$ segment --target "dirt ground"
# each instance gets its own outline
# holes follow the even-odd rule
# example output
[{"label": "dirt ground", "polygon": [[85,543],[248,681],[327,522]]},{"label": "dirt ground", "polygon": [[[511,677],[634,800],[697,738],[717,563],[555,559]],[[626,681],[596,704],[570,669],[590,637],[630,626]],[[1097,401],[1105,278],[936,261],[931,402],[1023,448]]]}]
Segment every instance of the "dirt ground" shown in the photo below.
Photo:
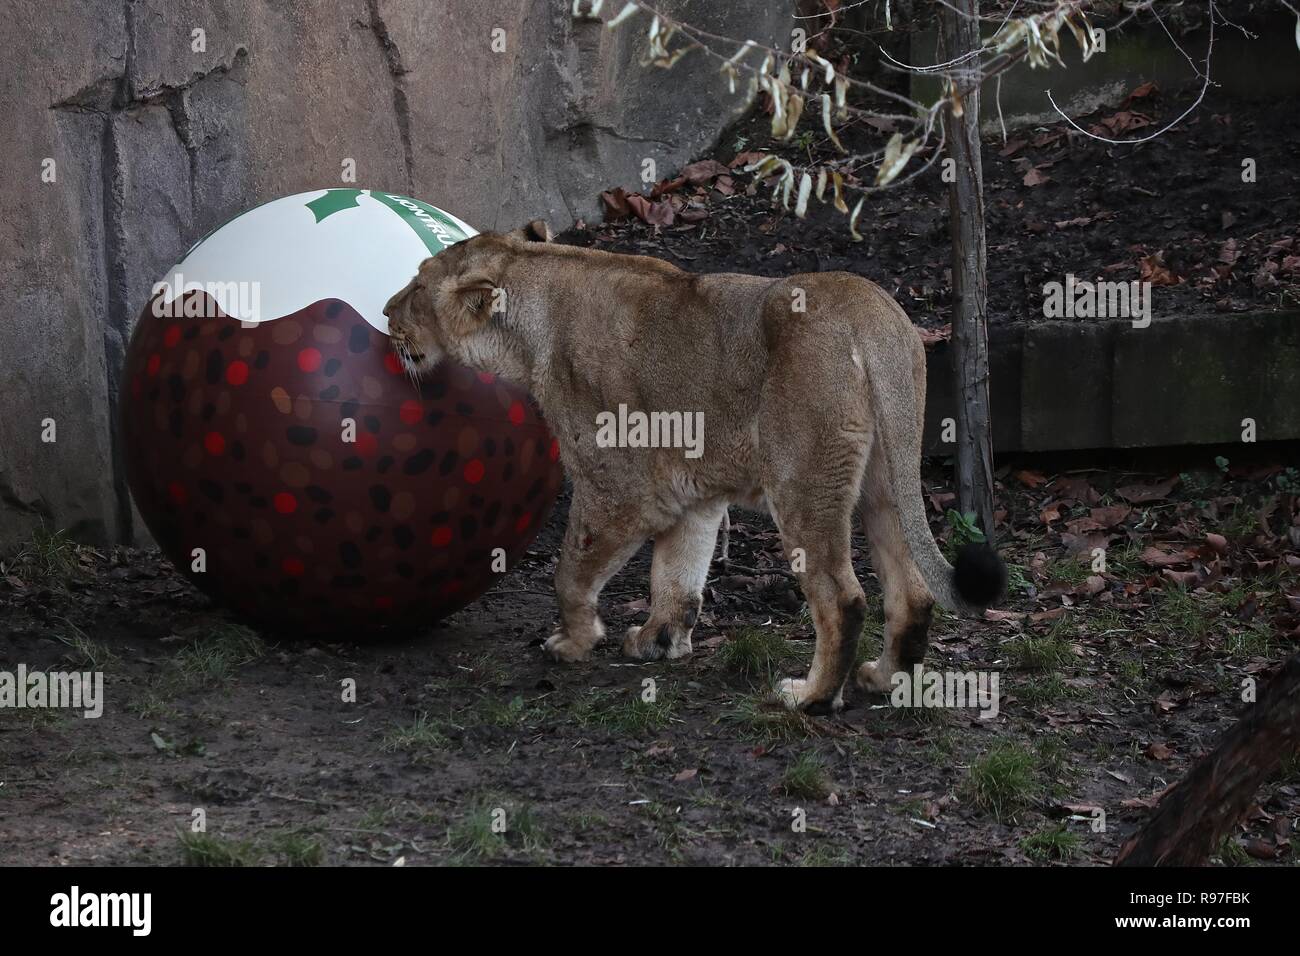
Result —
[{"label": "dirt ground", "polygon": [[[999,462],[999,546],[1012,570],[1009,598],[984,621],[937,617],[927,665],[999,676],[999,716],[985,721],[970,709],[893,708],[885,697],[850,692],[845,712],[825,719],[794,716],[766,702],[771,681],[806,669],[813,633],[767,517],[734,511],[729,565],[714,564],[690,659],[646,664],[625,661],[608,642],[588,665],[558,666],[539,650],[556,617],[551,580],[566,508],[563,499],[523,564],[487,596],[423,635],[382,643],[318,643],[251,631],[212,606],[154,550],[95,551],[48,534],[0,560],[0,668],[103,670],[106,713],[93,721],[58,711],[0,709],[0,864],[338,864],[547,863],[568,864],[1105,864],[1162,792],[1241,714],[1243,681],[1263,682],[1300,643],[1300,455],[1294,447],[1240,451],[1200,449],[1161,459],[1027,459]],[[986,144],[991,321],[1032,321],[1041,315],[1041,283],[1066,274],[1162,280],[1155,313],[1294,307],[1300,270],[1300,121],[1293,110],[1218,102],[1214,93],[1190,124],[1144,147],[1111,148],[1049,128]],[[635,219],[574,230],[564,240],[664,256],[693,271],[782,272],[846,268],[879,281],[928,329],[949,322],[945,197],[935,177],[871,200],[861,243],[850,243],[844,218],[820,209],[804,224],[746,193],[749,177],[716,172],[660,196],[697,219],[656,229]],[[1215,858],[1221,864],[1291,864],[1300,799],[1300,766],[1288,762],[1258,795],[1255,807]],[[606,589],[602,608],[612,636],[645,619],[649,553],[645,548]],[[925,475],[933,528],[951,546],[949,468],[936,462]],[[879,593],[860,539],[854,557],[872,606],[859,651],[864,660],[879,650]],[[766,148],[761,115],[744,122],[710,158],[726,166],[741,152]],[[1130,106],[1155,122],[1178,113],[1182,100],[1152,91]],[[1260,183],[1240,183],[1240,155],[1258,158]],[[859,128],[844,134],[851,150],[869,135]],[[1105,570],[1092,568],[1093,548],[1105,548]],[[192,832],[196,809],[206,814],[206,833]],[[819,151],[818,136],[786,149]]]},{"label": "dirt ground", "polygon": [[[782,565],[776,533],[768,518],[734,511],[730,563],[713,567],[692,657],[678,662],[630,663],[608,642],[588,665],[560,666],[545,659],[539,647],[555,619],[550,579],[564,516],[564,500],[523,564],[489,595],[425,635],[381,644],[310,644],[252,632],[217,611],[156,552],[78,548],[55,536],[39,539],[0,566],[0,660],[30,669],[101,669],[108,705],[98,720],[58,711],[0,710],[0,863],[626,863],[786,864],[1107,862],[1154,801],[1241,711],[1242,680],[1261,681],[1300,644],[1300,474],[1277,463],[1273,460],[1183,471],[1002,468],[999,495],[1008,517],[998,545],[1013,566],[1009,599],[986,621],[935,620],[928,666],[1000,675],[999,716],[982,721],[974,709],[894,709],[883,695],[850,694],[846,711],[829,718],[796,717],[766,703],[772,679],[804,670],[811,654],[811,628]],[[1260,794],[1244,828],[1220,850],[1224,863],[1292,862],[1290,834],[1300,809],[1300,766],[1288,763]],[[645,619],[648,547],[608,586],[603,607],[611,634]],[[855,557],[872,605],[859,656],[879,650],[879,593],[860,540]],[[944,472],[926,476],[936,531],[950,544]],[[1092,573],[1090,547],[1107,547],[1107,571]],[[206,834],[190,833],[196,807],[206,813]],[[341,700],[346,679],[356,681],[356,703]]]}]

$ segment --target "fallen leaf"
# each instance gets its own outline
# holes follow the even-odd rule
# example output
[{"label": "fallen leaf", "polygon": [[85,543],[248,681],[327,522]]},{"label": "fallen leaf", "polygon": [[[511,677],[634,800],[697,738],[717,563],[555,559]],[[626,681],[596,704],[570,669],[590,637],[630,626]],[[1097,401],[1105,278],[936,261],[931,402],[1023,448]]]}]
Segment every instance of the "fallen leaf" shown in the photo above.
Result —
[{"label": "fallen leaf", "polygon": [[1097,523],[1100,528],[1110,528],[1120,525],[1132,512],[1132,508],[1126,505],[1114,505],[1090,509],[1090,517]]},{"label": "fallen leaf", "polygon": [[1167,498],[1169,494],[1178,483],[1180,478],[1176,476],[1155,484],[1131,484],[1116,489],[1116,495],[1131,503],[1140,503]]},{"label": "fallen leaf", "polygon": [[1174,753],[1173,748],[1164,743],[1152,742],[1145,750],[1146,756],[1151,759],[1161,761],[1170,759]]},{"label": "fallen leaf", "polygon": [[694,768],[682,770],[673,777],[674,782],[684,782],[693,779],[698,773],[698,769]]},{"label": "fallen leaf", "polygon": [[1041,172],[1039,167],[1032,167],[1025,175],[1022,180],[1024,185],[1028,187],[1035,187],[1051,181],[1051,177]]},{"label": "fallen leaf", "polygon": [[1149,566],[1162,568],[1189,563],[1195,556],[1194,552],[1183,550],[1176,546],[1160,543],[1156,543],[1145,548],[1139,558]]},{"label": "fallen leaf", "polygon": [[1018,470],[1013,472],[1013,476],[1022,484],[1030,488],[1038,488],[1047,482],[1047,478],[1040,472],[1025,470]]}]

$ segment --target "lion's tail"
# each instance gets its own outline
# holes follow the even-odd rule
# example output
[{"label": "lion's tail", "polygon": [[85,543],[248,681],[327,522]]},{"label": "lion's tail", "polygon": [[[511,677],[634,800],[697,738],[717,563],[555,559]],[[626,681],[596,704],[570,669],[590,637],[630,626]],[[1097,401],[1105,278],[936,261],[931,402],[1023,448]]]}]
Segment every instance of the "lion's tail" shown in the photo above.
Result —
[{"label": "lion's tail", "polygon": [[[967,544],[958,551],[955,566],[949,564],[931,534],[923,505],[920,468],[921,458],[925,363],[924,349],[913,325],[895,302],[882,293],[889,313],[880,324],[886,335],[895,337],[892,349],[864,349],[870,388],[876,411],[877,452],[884,456],[903,533],[911,554],[936,602],[955,613],[977,614],[1000,595],[1006,582],[1006,568],[995,550],[987,544]],[[888,355],[910,356],[913,363],[889,361]],[[919,371],[921,386],[918,397],[913,368]]]}]

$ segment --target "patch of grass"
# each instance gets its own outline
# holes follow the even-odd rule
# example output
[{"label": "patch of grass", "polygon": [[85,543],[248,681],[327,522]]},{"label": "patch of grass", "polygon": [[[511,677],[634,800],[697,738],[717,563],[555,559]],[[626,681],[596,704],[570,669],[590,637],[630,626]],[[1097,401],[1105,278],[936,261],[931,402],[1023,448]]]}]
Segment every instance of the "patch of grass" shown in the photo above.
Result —
[{"label": "patch of grass", "polygon": [[1040,794],[1042,788],[1037,776],[1038,759],[1035,753],[1021,744],[1007,741],[997,744],[971,765],[966,786],[970,796],[976,805],[988,812],[999,822],[1014,823],[1021,812],[1030,806]]},{"label": "patch of grass", "polygon": [[847,867],[852,863],[845,849],[837,848],[825,843],[820,843],[802,854],[798,858],[798,865],[802,867]]},{"label": "patch of grass", "polygon": [[1120,578],[1130,577],[1143,570],[1140,558],[1143,547],[1136,543],[1129,543],[1116,550],[1106,550],[1106,567],[1108,572]]},{"label": "patch of grass", "polygon": [[1267,657],[1273,648],[1273,635],[1265,626],[1253,625],[1244,629],[1229,631],[1223,642],[1223,649],[1232,658],[1239,661],[1257,657]]},{"label": "patch of grass", "polygon": [[232,840],[206,833],[180,832],[179,839],[182,857],[185,865],[205,867],[244,867],[257,865],[262,859],[262,851],[253,842]]},{"label": "patch of grass", "polygon": [[273,833],[263,841],[229,839],[206,833],[182,832],[178,834],[183,862],[190,866],[215,867],[244,867],[260,865],[270,859],[280,866],[317,866],[325,862],[325,851],[319,840],[308,831],[295,829]]},{"label": "patch of grass", "polygon": [[1058,629],[1054,627],[1045,634],[1025,634],[1017,637],[1006,645],[1006,655],[1012,665],[1022,670],[1045,671],[1053,671],[1076,659],[1070,644],[1059,635]]},{"label": "patch of grass", "polygon": [[734,724],[745,737],[769,744],[802,740],[817,734],[817,727],[813,720],[800,712],[791,710],[780,704],[771,701],[767,695],[756,693],[739,698],[734,707],[719,718]]},{"label": "patch of grass", "polygon": [[1224,837],[1214,855],[1226,866],[1244,866],[1253,865],[1252,859],[1238,840],[1232,834]]},{"label": "patch of grass", "polygon": [[492,859],[512,848],[532,854],[544,846],[544,837],[538,822],[530,808],[489,797],[483,797],[471,804],[468,811],[447,829],[447,843],[458,862]]},{"label": "patch of grass", "polygon": [[1007,576],[1007,594],[1012,595],[1019,595],[1028,594],[1033,584],[1024,567],[1016,564],[1006,564]]},{"label": "patch of grass", "polygon": [[64,581],[79,570],[77,562],[78,547],[66,530],[50,531],[43,525],[34,531],[31,537],[19,550],[11,562],[14,566],[29,569],[32,576],[39,580]]},{"label": "patch of grass", "polygon": [[1039,673],[1017,682],[1012,690],[1015,697],[1029,707],[1038,707],[1075,696],[1075,692],[1058,673]]},{"label": "patch of grass", "polygon": [[1189,638],[1200,642],[1207,636],[1215,615],[1187,590],[1178,586],[1167,586],[1160,590],[1154,600],[1152,617],[1157,625],[1170,636]]},{"label": "patch of grass", "polygon": [[665,694],[659,693],[653,702],[644,701],[640,689],[612,691],[594,691],[577,701],[572,711],[580,726],[597,727],[619,734],[638,735],[666,727],[674,717],[673,701]]},{"label": "patch of grass", "polygon": [[105,666],[116,661],[118,657],[104,645],[91,639],[85,632],[70,622],[65,622],[62,630],[55,632],[55,638],[68,647],[68,651],[64,655],[63,660],[75,668],[94,671],[103,670]]},{"label": "patch of grass", "polygon": [[1072,587],[1082,583],[1094,573],[1091,569],[1091,564],[1072,557],[1067,557],[1054,562],[1049,567],[1047,571],[1048,583],[1068,585]]},{"label": "patch of grass", "polygon": [[507,701],[500,697],[492,695],[481,699],[473,710],[483,723],[503,729],[520,729],[541,718],[547,709],[540,702],[527,702],[519,694]]},{"label": "patch of grass", "polygon": [[832,786],[820,757],[815,753],[810,752],[801,755],[788,765],[783,774],[778,786],[781,792],[793,797],[811,800],[824,800],[832,791]]},{"label": "patch of grass", "polygon": [[432,754],[443,750],[450,744],[441,723],[430,718],[427,712],[418,712],[410,725],[396,727],[385,736],[381,743],[381,750],[388,753],[404,752],[410,755],[413,762],[420,762]]},{"label": "patch of grass", "polygon": [[736,631],[718,649],[716,658],[723,667],[748,679],[769,682],[780,672],[782,665],[797,658],[799,654],[782,633],[770,628],[745,627]]},{"label": "patch of grass", "polygon": [[1069,831],[1064,824],[1038,831],[1020,840],[1020,847],[1031,859],[1042,862],[1054,860],[1068,860],[1079,851],[1082,841],[1078,835]]},{"label": "patch of grass", "polygon": [[1058,736],[1050,734],[1039,738],[1033,745],[1039,768],[1048,788],[1055,793],[1064,792],[1066,779],[1074,772],[1067,758],[1070,753],[1070,745]]},{"label": "patch of grass", "polygon": [[129,711],[139,719],[148,721],[171,720],[179,716],[179,711],[168,699],[174,692],[174,688],[164,679],[156,677],[149,680],[142,691],[132,697],[127,704]]},{"label": "patch of grass", "polygon": [[269,840],[269,848],[276,857],[278,865],[297,867],[318,866],[325,862],[325,851],[319,840],[308,832],[297,830],[278,833]]},{"label": "patch of grass", "polygon": [[266,653],[266,645],[257,633],[244,625],[226,622],[221,622],[213,626],[188,630],[184,635],[193,639],[173,659],[178,671],[188,683],[201,685],[220,685],[229,681],[239,667],[259,659]]}]

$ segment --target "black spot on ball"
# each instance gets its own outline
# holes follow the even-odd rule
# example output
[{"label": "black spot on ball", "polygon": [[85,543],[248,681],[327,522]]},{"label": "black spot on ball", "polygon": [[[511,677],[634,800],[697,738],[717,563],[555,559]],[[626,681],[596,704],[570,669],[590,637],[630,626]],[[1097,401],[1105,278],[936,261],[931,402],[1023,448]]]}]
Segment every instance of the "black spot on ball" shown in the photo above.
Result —
[{"label": "black spot on ball", "polygon": [[364,323],[358,323],[352,327],[349,337],[349,349],[352,353],[357,354],[364,352],[369,348],[370,342],[370,327]]},{"label": "black spot on ball", "polygon": [[391,493],[388,488],[382,485],[372,485],[369,490],[369,497],[374,508],[381,513],[386,513],[389,509],[391,502]]},{"label": "black spot on ball", "polygon": [[216,385],[220,382],[222,374],[224,370],[224,363],[221,351],[217,349],[213,349],[208,354],[206,362],[205,374],[208,384]]},{"label": "black spot on ball", "polygon": [[304,487],[304,493],[315,502],[322,504],[327,503],[332,500],[332,494],[321,486],[312,484]]},{"label": "black spot on ball", "polygon": [[345,541],[340,543],[339,548],[340,559],[344,567],[351,569],[360,567],[362,560],[361,551],[355,543],[350,541]]},{"label": "black spot on ball", "polygon": [[406,475],[419,475],[427,471],[434,461],[435,453],[430,449],[425,449],[407,458],[403,465],[403,470]]},{"label": "black spot on ball", "polygon": [[315,443],[317,438],[317,430],[308,426],[294,425],[286,428],[286,437],[291,444],[298,446],[309,446]]}]

